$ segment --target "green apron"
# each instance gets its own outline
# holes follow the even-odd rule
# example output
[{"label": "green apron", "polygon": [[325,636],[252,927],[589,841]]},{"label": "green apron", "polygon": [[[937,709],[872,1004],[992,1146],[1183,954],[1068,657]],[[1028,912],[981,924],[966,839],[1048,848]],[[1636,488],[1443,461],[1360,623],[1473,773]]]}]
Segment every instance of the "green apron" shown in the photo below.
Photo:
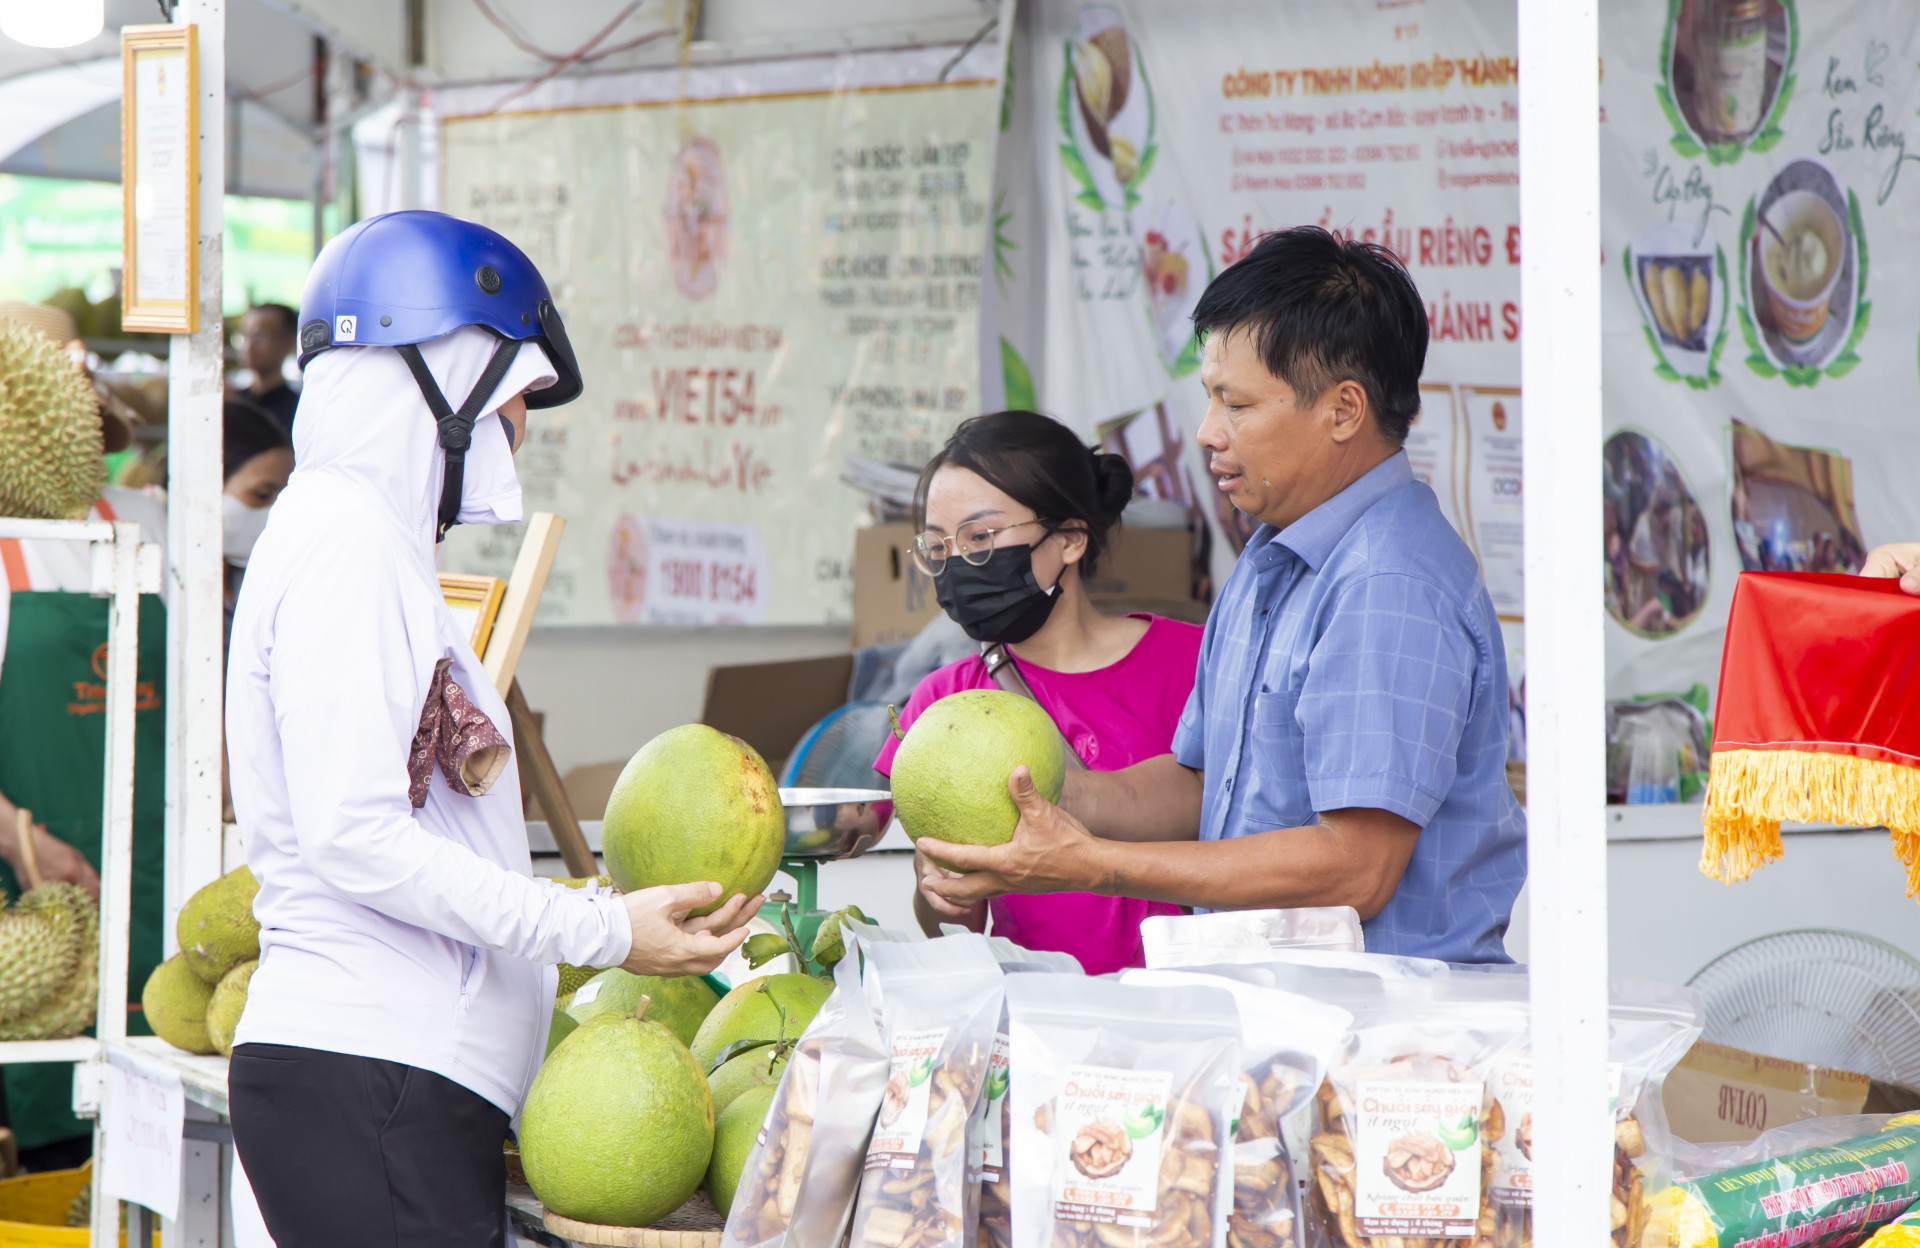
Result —
[{"label": "green apron", "polygon": [[[35,591],[12,593],[5,657],[0,664],[0,794],[24,809],[54,837],[81,851],[98,871],[101,865],[105,744],[105,662],[110,601],[76,593]],[[160,960],[163,904],[166,611],[157,595],[140,598],[136,723],[132,916],[128,987],[128,1033],[150,1035],[138,1005],[146,979]],[[72,1115],[72,1063],[1,1066],[11,1127],[22,1149],[91,1134],[91,1125]],[[0,885],[11,899],[22,887],[6,864],[0,862]]]}]

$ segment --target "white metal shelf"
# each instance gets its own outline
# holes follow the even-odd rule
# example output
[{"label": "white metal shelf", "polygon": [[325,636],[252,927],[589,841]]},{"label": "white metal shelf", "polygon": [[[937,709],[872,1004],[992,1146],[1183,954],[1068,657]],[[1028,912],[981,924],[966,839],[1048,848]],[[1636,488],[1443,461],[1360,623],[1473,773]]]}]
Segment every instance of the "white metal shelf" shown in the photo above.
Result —
[{"label": "white metal shelf", "polygon": [[0,539],[86,541],[110,542],[114,540],[114,526],[106,521],[61,521],[6,517],[0,517]]},{"label": "white metal shelf", "polygon": [[21,1063],[74,1062],[90,1060],[99,1052],[100,1043],[96,1038],[82,1036],[69,1039],[0,1042],[0,1065]]}]

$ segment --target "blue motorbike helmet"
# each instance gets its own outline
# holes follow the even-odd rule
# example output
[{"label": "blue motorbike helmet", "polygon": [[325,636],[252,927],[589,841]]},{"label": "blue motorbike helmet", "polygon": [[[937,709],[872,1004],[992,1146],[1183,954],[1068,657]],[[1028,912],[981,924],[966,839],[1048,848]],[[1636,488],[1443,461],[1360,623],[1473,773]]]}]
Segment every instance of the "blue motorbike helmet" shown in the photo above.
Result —
[{"label": "blue motorbike helmet", "polygon": [[[486,227],[435,211],[408,210],[379,215],[349,226],[325,245],[311,270],[301,304],[298,360],[302,367],[323,350],[378,345],[396,349],[409,366],[436,420],[447,463],[437,535],[442,538],[458,516],[465,456],[475,421],[525,341],[541,343],[558,376],[554,385],[525,394],[530,409],[551,408],[575,400],[584,389],[576,359],[545,281],[528,257],[505,237]],[[482,326],[502,339],[479,382],[457,411],[447,402],[416,347],[467,326]]]}]

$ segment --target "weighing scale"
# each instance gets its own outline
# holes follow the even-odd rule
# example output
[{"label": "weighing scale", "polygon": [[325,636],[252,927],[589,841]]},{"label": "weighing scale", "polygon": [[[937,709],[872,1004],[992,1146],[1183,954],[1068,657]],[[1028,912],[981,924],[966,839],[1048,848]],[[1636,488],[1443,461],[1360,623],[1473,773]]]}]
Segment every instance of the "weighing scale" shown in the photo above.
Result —
[{"label": "weighing scale", "polygon": [[817,932],[829,913],[819,909],[817,898],[817,872],[821,863],[858,857],[880,840],[886,828],[873,806],[892,801],[889,791],[864,789],[784,788],[778,791],[786,816],[786,839],[779,868],[796,882],[797,897],[775,892],[759,911],[761,917],[798,943],[793,952],[809,971],[818,971],[805,957]]}]

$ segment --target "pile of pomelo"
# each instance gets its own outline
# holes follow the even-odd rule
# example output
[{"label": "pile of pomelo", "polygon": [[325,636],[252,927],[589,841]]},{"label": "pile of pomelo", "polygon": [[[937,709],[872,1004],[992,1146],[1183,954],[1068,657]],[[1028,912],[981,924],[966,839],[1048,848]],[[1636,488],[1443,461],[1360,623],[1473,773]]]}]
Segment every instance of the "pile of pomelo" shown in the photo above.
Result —
[{"label": "pile of pomelo", "polygon": [[[724,1216],[790,1049],[831,991],[828,982],[800,973],[751,978],[721,997],[700,977],[643,977],[615,968],[566,985],[555,1005],[548,1051],[524,1105],[518,1141],[526,1181],[549,1210],[584,1223],[647,1227],[680,1208],[704,1182]],[[718,879],[726,897],[763,891],[777,867],[786,827],[774,779],[761,757],[743,743],[701,725],[672,729],[643,748],[626,767],[609,801],[603,825],[603,852],[613,884],[628,891],[664,884]],[[734,1101],[749,1098],[759,1108],[749,1128],[746,1113],[725,1115]]]}]

